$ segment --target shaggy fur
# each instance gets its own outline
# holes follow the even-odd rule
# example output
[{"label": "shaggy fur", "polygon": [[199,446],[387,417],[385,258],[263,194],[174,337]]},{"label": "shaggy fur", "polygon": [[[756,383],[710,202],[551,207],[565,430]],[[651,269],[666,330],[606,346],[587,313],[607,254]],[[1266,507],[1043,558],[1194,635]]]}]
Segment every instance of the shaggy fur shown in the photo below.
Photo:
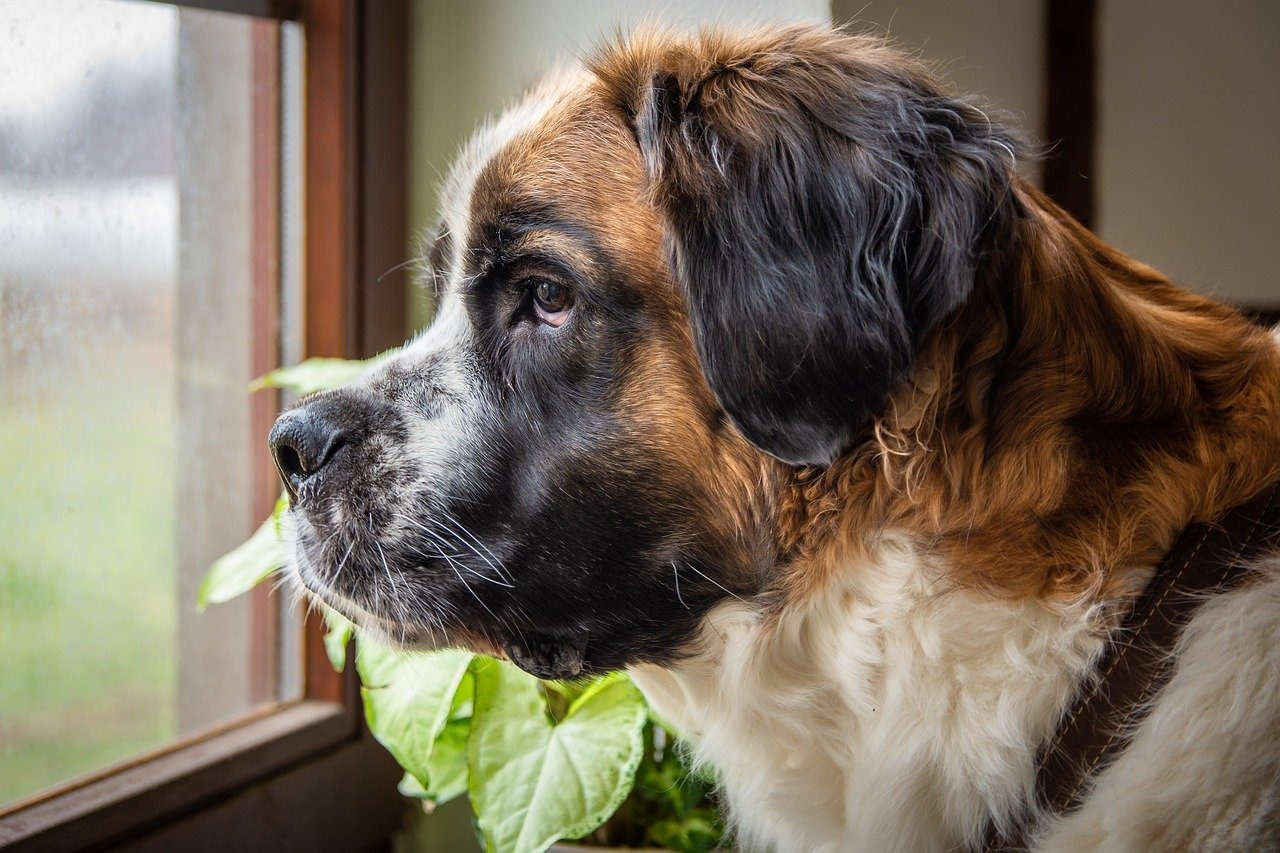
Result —
[{"label": "shaggy fur", "polygon": [[[298,580],[363,626],[411,646],[461,645],[507,656],[538,676],[563,677],[625,667],[719,777],[740,844],[747,849],[953,849],[1025,818],[1044,849],[1236,848],[1274,841],[1280,773],[1280,573],[1266,561],[1248,586],[1208,602],[1185,632],[1173,677],[1119,759],[1097,777],[1082,809],[1066,817],[1033,813],[1035,757],[1153,567],[1185,524],[1214,519],[1280,478],[1280,349],[1234,310],[1186,291],[1103,243],[1015,174],[1016,136],[908,58],[879,43],[814,25],[685,36],[649,30],[601,49],[583,67],[554,76],[469,146],[450,177],[430,264],[442,302],[433,327],[354,386],[313,399],[283,417],[272,438],[295,496]],[[561,322],[546,324],[537,295],[550,286],[572,295]]]}]

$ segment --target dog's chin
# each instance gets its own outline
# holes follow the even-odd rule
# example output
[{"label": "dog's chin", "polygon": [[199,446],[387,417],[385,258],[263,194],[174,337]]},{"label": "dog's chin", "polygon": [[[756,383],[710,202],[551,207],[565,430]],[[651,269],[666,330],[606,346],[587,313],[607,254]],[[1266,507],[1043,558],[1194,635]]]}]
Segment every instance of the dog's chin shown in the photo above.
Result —
[{"label": "dog's chin", "polygon": [[398,650],[424,652],[446,649],[461,649],[502,659],[509,659],[508,644],[499,643],[482,634],[465,628],[430,626],[403,622],[372,611],[334,589],[320,578],[303,550],[299,548],[286,571],[299,597],[323,605],[354,624],[360,636],[382,645]]},{"label": "dog's chin", "polygon": [[335,590],[319,578],[302,549],[298,549],[293,561],[287,569],[288,575],[300,597],[328,608],[355,625],[360,635],[385,646],[405,650],[428,651],[459,646],[443,630],[405,624],[373,612]]},{"label": "dog's chin", "polygon": [[459,648],[509,661],[528,673],[545,680],[569,680],[589,677],[609,671],[591,660],[589,637],[586,633],[542,632],[528,628],[503,631],[496,637],[466,627],[415,624],[392,618],[372,610],[332,587],[316,569],[304,548],[298,547],[287,572],[300,596],[325,606],[353,623],[362,636],[382,645],[406,651],[431,651],[449,648]]},{"label": "dog's chin", "polygon": [[445,632],[439,630],[425,629],[391,623],[386,620],[363,618],[353,620],[361,636],[381,645],[398,650],[424,652],[435,651],[448,648],[460,648],[462,644],[449,638]]}]

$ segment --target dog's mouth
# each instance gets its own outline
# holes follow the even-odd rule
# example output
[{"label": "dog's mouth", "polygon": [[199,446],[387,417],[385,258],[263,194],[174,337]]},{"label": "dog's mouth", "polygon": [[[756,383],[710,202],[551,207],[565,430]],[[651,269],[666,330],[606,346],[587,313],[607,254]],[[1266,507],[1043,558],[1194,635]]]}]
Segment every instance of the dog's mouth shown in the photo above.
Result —
[{"label": "dog's mouth", "polygon": [[386,644],[406,648],[431,649],[444,647],[437,637],[441,632],[426,627],[409,624],[382,615],[348,597],[320,579],[304,549],[300,549],[295,552],[292,575],[308,596],[359,627],[361,631],[374,635],[377,640]]},{"label": "dog's mouth", "polygon": [[474,652],[508,660],[526,672],[543,680],[569,680],[589,675],[594,670],[588,659],[589,636],[582,632],[560,633],[542,632],[513,627],[492,631],[463,626],[425,625],[394,618],[362,605],[325,582],[311,564],[305,550],[300,548],[295,557],[294,576],[306,593],[353,623],[363,632],[382,644],[407,650],[428,651],[451,647],[462,647]]},{"label": "dog's mouth", "polygon": [[577,678],[584,675],[586,669],[587,637],[566,638],[547,635],[527,634],[523,637],[505,642],[502,648],[510,661],[526,672],[544,680],[565,680]]}]

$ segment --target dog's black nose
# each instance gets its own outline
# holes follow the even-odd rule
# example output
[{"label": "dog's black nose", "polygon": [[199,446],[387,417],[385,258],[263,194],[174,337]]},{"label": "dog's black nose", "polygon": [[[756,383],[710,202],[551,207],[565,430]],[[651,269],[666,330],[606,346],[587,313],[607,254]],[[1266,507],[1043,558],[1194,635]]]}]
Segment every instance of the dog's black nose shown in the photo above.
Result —
[{"label": "dog's black nose", "polygon": [[346,440],[346,433],[328,414],[323,406],[305,405],[279,416],[269,434],[268,440],[277,469],[292,501],[297,502],[302,485],[324,467],[342,447]]}]

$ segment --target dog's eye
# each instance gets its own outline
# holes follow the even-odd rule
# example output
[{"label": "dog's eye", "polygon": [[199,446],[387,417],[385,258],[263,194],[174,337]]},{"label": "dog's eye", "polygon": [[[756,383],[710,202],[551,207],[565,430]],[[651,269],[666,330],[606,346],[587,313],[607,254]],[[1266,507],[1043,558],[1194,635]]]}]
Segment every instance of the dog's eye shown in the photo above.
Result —
[{"label": "dog's eye", "polygon": [[566,321],[573,303],[572,294],[568,288],[556,282],[546,279],[534,279],[530,283],[535,314],[540,321],[552,327],[559,327]]}]

